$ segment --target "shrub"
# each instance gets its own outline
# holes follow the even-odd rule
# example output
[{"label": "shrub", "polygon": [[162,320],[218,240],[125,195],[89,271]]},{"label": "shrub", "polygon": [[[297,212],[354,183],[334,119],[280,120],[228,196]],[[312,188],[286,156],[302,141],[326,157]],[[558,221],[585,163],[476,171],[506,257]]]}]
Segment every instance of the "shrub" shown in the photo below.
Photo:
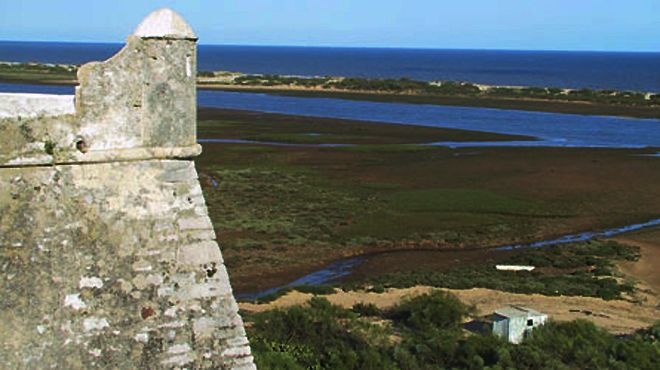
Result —
[{"label": "shrub", "polygon": [[534,347],[542,350],[550,356],[574,368],[620,368],[657,369],[660,364],[660,351],[657,346],[657,340],[645,341],[640,335],[625,339],[618,339],[604,330],[596,327],[593,323],[583,320],[576,320],[571,322],[550,322],[532,332],[529,338],[523,342],[522,347]]},{"label": "shrub", "polygon": [[354,304],[352,308],[352,311],[360,315],[361,316],[379,316],[381,313],[381,311],[375,304],[371,303],[366,303],[361,302]]},{"label": "shrub", "polygon": [[424,294],[404,301],[393,308],[388,316],[395,321],[401,323],[410,329],[419,330],[437,329],[450,330],[455,330],[460,328],[462,321],[468,314],[472,312],[472,309],[462,304],[454,295],[441,291],[435,291],[428,294]]},{"label": "shrub", "polygon": [[[308,361],[302,366],[307,367],[311,365],[329,369],[394,369],[393,362],[385,347],[370,345],[375,342],[382,342],[381,338],[374,338],[382,334],[376,330],[365,331],[361,329],[363,325],[357,320],[357,315],[350,311],[331,304],[326,299],[314,297],[307,306],[296,306],[283,310],[268,311],[255,317],[253,334],[269,342],[269,347],[255,347],[255,358],[258,364],[262,361],[278,360],[289,366],[285,361],[293,359],[299,362],[299,358],[307,359],[307,355],[300,355],[291,352],[300,349],[302,354],[310,350],[317,362],[312,364]],[[274,348],[282,354],[275,357],[272,353]]]},{"label": "shrub", "polygon": [[362,319],[353,311],[371,310],[366,304],[350,310],[333,305],[323,298],[314,298],[306,305],[244,316],[253,322],[248,332],[256,362],[260,369],[408,369],[412,370],[449,368],[456,369],[654,369],[660,368],[660,348],[657,343],[660,336],[660,322],[626,337],[616,337],[588,321],[556,322],[551,321],[536,329],[519,345],[514,345],[489,333],[468,335],[460,329],[465,315],[471,310],[450,294],[439,291],[402,301],[391,311],[380,314],[392,319],[399,341],[391,341],[392,330]]}]

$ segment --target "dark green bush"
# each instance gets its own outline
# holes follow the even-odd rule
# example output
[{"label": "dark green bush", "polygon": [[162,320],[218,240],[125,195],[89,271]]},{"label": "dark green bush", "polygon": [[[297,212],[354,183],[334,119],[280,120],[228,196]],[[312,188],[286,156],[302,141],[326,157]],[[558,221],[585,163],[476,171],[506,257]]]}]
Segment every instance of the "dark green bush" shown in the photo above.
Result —
[{"label": "dark green bush", "polygon": [[649,102],[654,105],[660,105],[660,94],[654,94],[650,96]]},{"label": "dark green bush", "polygon": [[[254,321],[248,332],[256,362],[260,369],[469,369],[656,369],[660,367],[660,323],[626,337],[616,337],[586,321],[552,322],[534,330],[520,345],[514,345],[490,334],[468,334],[460,328],[470,310],[455,297],[443,292],[434,292],[404,301],[388,312],[381,312],[382,317],[392,320],[392,330],[362,319],[352,311],[331,305],[326,299],[315,298],[306,306],[298,306],[245,316]],[[394,333],[400,339],[390,340]]]},{"label": "dark green bush", "polygon": [[423,89],[429,86],[427,82],[411,80],[406,78],[396,79],[377,79],[357,78],[354,77],[350,78],[345,78],[328,85],[340,89],[354,90],[375,91],[401,92],[406,91],[413,91]]},{"label": "dark green bush", "polygon": [[397,305],[388,313],[388,317],[397,322],[401,323],[407,327],[414,330],[427,330],[432,329],[451,330],[455,330],[459,329],[464,318],[473,311],[472,309],[464,305],[454,295],[441,291],[436,291],[432,293],[425,294],[406,300]]},{"label": "dark green bush", "polygon": [[[255,317],[253,334],[267,342],[268,346],[255,348],[255,358],[259,367],[263,369],[267,361],[276,360],[288,365],[286,361],[299,358],[308,359],[307,352],[311,351],[314,355],[315,364],[308,361],[301,365],[306,368],[316,366],[327,369],[391,369],[396,368],[385,347],[371,345],[382,340],[374,330],[367,332],[361,330],[363,323],[359,322],[355,313],[333,305],[323,298],[313,298],[307,306],[297,306],[284,310],[277,310],[266,312]],[[300,354],[290,353],[291,349],[296,349]],[[276,356],[273,352],[283,353]]]},{"label": "dark green bush", "polygon": [[625,369],[629,368],[646,369],[657,369],[660,365],[660,348],[656,339],[647,339],[638,334],[626,339],[618,339],[604,330],[596,327],[593,323],[582,320],[578,320],[570,322],[551,322],[531,333],[530,337],[523,342],[522,348],[540,348],[550,357],[574,368],[585,369],[601,369],[612,368]]},{"label": "dark green bush", "polygon": [[352,308],[352,311],[360,315],[361,316],[379,316],[381,313],[381,311],[375,304],[371,303],[364,303],[361,302],[354,304]]},{"label": "dark green bush", "polygon": [[310,87],[319,86],[323,85],[331,79],[327,77],[305,77],[285,76],[266,74],[264,75],[243,75],[234,79],[234,84],[257,86],[281,86],[294,85]]}]

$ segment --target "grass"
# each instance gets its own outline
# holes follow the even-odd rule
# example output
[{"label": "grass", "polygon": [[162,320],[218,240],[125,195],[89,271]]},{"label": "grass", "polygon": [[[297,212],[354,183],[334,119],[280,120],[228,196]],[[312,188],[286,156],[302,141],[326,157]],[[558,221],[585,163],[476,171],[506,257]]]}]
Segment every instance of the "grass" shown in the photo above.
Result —
[{"label": "grass", "polygon": [[351,225],[347,232],[354,235],[369,235],[376,238],[384,236],[395,239],[432,240],[444,244],[464,244],[486,241],[482,233],[487,232],[489,236],[497,238],[497,233],[511,233],[530,216],[538,216],[539,206],[531,201],[512,198],[488,191],[476,189],[412,189],[382,192],[379,205],[363,215],[355,224]]},{"label": "grass", "polygon": [[[265,269],[289,265],[287,252],[271,259],[286,249],[290,252],[311,257],[320,251],[338,254],[350,254],[352,249],[406,240],[431,240],[444,245],[459,245],[486,240],[483,232],[488,230],[490,238],[505,237],[535,208],[534,203],[513,199],[484,191],[460,189],[398,190],[390,184],[384,187],[363,186],[349,186],[343,182],[328,179],[313,171],[287,166],[264,168],[254,166],[248,169],[219,169],[212,172],[219,186],[206,192],[212,218],[223,242],[224,249],[235,253],[227,262],[230,268],[245,264],[263,264]],[[259,262],[253,258],[264,259]]]},{"label": "grass", "polygon": [[425,189],[421,190],[414,190],[395,192],[388,195],[386,199],[389,207],[398,211],[419,212],[458,211],[462,212],[489,213],[510,213],[510,214],[522,212],[535,207],[532,202],[520,200],[496,194],[492,192],[478,189]]},{"label": "grass", "polygon": [[351,216],[351,205],[358,201],[345,191],[331,189],[332,185],[316,180],[314,174],[287,168],[277,168],[275,169],[224,169],[214,171],[214,175],[219,179],[219,187],[213,191],[209,200],[222,209],[222,215],[217,215],[217,225],[222,229],[250,232],[256,235],[263,235],[270,239],[275,236],[292,240],[301,235],[316,235],[316,240],[323,241],[332,238],[334,225]]}]

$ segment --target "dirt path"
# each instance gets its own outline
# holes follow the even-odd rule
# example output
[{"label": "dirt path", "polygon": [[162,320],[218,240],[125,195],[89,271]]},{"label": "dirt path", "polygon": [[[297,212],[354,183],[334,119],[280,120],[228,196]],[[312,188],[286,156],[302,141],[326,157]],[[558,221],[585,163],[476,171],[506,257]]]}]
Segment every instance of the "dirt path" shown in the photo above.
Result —
[{"label": "dirt path", "polygon": [[[637,262],[623,262],[618,265],[623,273],[638,280],[653,290],[656,295],[660,295],[660,234],[657,230],[653,233],[641,234],[638,236],[630,236],[615,238],[612,240],[625,244],[636,246],[640,248],[641,257]],[[657,241],[650,241],[655,233],[659,235]]]},{"label": "dirt path", "polygon": [[[589,320],[613,333],[629,333],[641,328],[647,327],[660,318],[660,310],[654,305],[647,303],[634,303],[626,301],[606,301],[601,299],[588,297],[552,297],[535,294],[531,295],[510,293],[487,289],[477,288],[466,290],[460,290],[442,289],[454,294],[463,302],[469,305],[475,305],[480,315],[486,315],[503,306],[512,305],[520,305],[530,307],[545,313],[549,314],[550,318],[559,321],[567,321],[581,318]],[[381,308],[391,307],[405,297],[419,295],[430,291],[435,288],[419,286],[405,289],[390,289],[384,293],[348,292],[339,291],[335,294],[324,296],[332,303],[348,308],[359,302],[372,303]],[[309,300],[313,295],[297,292],[292,292],[275,301],[267,304],[240,303],[241,310],[256,312],[302,304]]]}]

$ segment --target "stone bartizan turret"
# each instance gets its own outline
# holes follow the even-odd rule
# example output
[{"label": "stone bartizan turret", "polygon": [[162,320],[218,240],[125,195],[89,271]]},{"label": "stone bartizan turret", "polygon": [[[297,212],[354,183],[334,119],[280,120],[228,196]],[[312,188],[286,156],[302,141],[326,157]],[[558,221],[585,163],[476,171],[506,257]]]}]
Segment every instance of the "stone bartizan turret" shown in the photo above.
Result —
[{"label": "stone bartizan turret", "polygon": [[110,60],[86,64],[79,69],[76,96],[0,93],[0,367],[10,369],[254,368],[250,350],[192,160],[202,150],[196,142],[196,37],[189,25],[175,12],[165,8],[150,14],[128,38],[126,46]]}]

